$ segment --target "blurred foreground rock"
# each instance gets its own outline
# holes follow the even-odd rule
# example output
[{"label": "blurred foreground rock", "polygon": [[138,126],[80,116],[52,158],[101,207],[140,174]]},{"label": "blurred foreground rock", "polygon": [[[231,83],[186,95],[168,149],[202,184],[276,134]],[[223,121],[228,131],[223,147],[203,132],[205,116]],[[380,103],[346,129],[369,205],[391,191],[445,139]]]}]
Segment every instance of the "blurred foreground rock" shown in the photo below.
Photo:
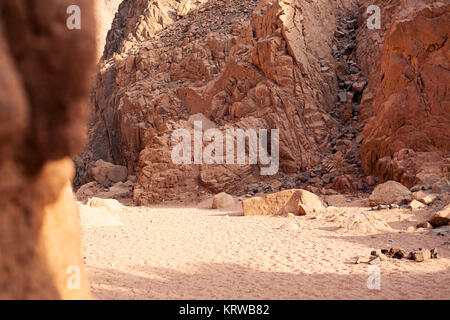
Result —
[{"label": "blurred foreground rock", "polygon": [[[89,80],[95,57],[95,30],[92,0],[31,0],[27,1],[0,1],[0,69],[2,73],[0,81],[0,181],[0,299],[83,299],[91,297],[87,277],[80,254],[80,225],[77,206],[74,200],[71,185],[74,174],[73,162],[67,157],[79,151],[85,141],[86,106],[89,86]],[[72,4],[79,5],[83,14],[83,30],[70,31],[66,26],[67,9]]]}]

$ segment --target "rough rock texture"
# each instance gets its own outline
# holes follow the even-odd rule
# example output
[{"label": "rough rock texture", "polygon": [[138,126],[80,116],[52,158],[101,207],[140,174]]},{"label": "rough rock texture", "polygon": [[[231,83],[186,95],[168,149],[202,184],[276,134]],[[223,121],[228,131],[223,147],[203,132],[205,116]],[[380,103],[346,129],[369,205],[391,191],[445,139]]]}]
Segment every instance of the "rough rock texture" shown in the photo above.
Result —
[{"label": "rough rock texture", "polygon": [[123,0],[118,9],[118,14],[114,18],[111,30],[108,33],[103,58],[107,59],[112,57],[116,53],[126,51],[137,42],[146,41],[150,39],[156,32],[161,30],[175,22],[179,16],[184,16],[209,0],[159,0],[155,1],[143,0]]},{"label": "rough rock texture", "polygon": [[419,249],[421,250],[416,250],[411,252],[411,260],[413,260],[417,262],[422,262],[432,258],[432,256],[430,250],[424,249]]},{"label": "rough rock texture", "polygon": [[[366,3],[361,9],[362,14],[368,5],[377,4],[382,8],[382,28],[378,30],[370,30],[363,25],[358,36],[358,56],[364,72],[369,75],[369,84],[363,95],[360,114],[369,119],[364,130],[364,139],[362,151],[362,164],[367,174],[375,174],[384,181],[392,179],[411,185],[421,179],[417,177],[423,166],[435,165],[437,171],[441,170],[445,160],[448,167],[450,147],[450,103],[448,95],[450,83],[448,24],[450,17],[450,4],[446,1],[422,0],[415,1],[379,0]],[[397,160],[395,154],[403,149],[413,149],[417,156],[427,157],[424,152],[435,152],[427,162],[416,161],[413,167],[405,167],[407,172],[395,170]],[[444,159],[434,160],[436,155]],[[368,15],[360,14],[361,20]]]},{"label": "rough rock texture", "polygon": [[[226,1],[126,0],[121,4],[109,33],[92,98],[91,144],[77,161],[77,186],[90,182],[83,168],[99,159],[127,166],[129,173],[136,173],[137,181],[134,191],[134,202],[143,205],[173,200],[194,199],[207,194],[223,192],[242,195],[248,186],[258,183],[263,190],[277,191],[286,188],[284,174],[304,174],[311,190],[326,186],[344,192],[354,192],[370,188],[375,179],[363,184],[361,165],[366,174],[376,177],[380,182],[395,180],[409,187],[419,184],[432,184],[450,171],[448,87],[449,83],[447,27],[449,4],[443,1],[419,0],[413,3],[397,0],[360,1],[359,17],[353,14],[356,9],[355,1],[274,1],[264,0]],[[192,115],[201,115],[222,133],[228,128],[280,129],[280,174],[270,178],[259,175],[260,165],[173,165],[170,150],[175,146],[170,135],[177,129],[192,129]],[[381,8],[382,22],[380,30],[369,30],[366,25],[366,8],[374,3]],[[307,188],[296,181],[289,181],[290,188]],[[273,188],[273,180],[280,181],[283,185]]]},{"label": "rough rock texture", "polygon": [[394,153],[392,157],[388,156],[382,158],[378,160],[374,169],[373,170],[373,174],[377,175],[382,181],[393,180],[397,181],[408,187],[411,187],[415,185],[431,185],[439,180],[444,173],[450,169],[450,158],[444,158],[434,152],[416,152],[411,149],[402,149],[399,151]]},{"label": "rough rock texture", "polygon": [[[280,171],[287,173],[296,173],[312,167],[318,155],[329,152],[331,137],[340,133],[340,124],[328,113],[333,109],[337,96],[337,81],[334,62],[330,48],[336,26],[337,16],[353,6],[351,1],[330,2],[323,0],[312,2],[296,0],[284,1],[214,1],[190,1],[190,12],[182,8],[184,2],[129,0],[122,3],[109,33],[104,55],[92,100],[94,117],[91,130],[91,144],[84,154],[82,162],[86,163],[100,159],[127,166],[130,172],[136,171],[137,183],[133,197],[139,205],[199,196],[202,192],[235,192],[259,177],[259,165],[203,166],[173,166],[170,159],[171,133],[176,129],[189,127],[187,120],[190,115],[201,113],[223,130],[228,128],[280,129]],[[80,177],[78,183],[83,184],[89,182]]]},{"label": "rough rock texture", "polygon": [[384,183],[377,186],[372,193],[369,198],[369,204],[372,206],[382,205],[397,204],[403,204],[407,203],[411,201],[412,195],[409,189],[399,183],[395,181],[388,181]]},{"label": "rough rock texture", "polygon": [[344,175],[334,178],[333,182],[330,186],[330,188],[340,193],[349,193],[354,192],[361,189],[361,181],[358,180],[350,175]]},{"label": "rough rock texture", "polygon": [[[51,0],[47,1],[31,0],[27,1],[0,1],[0,68],[2,72],[0,98],[0,215],[0,299],[81,299],[90,297],[87,279],[80,253],[79,218],[70,183],[74,173],[73,163],[66,157],[78,151],[85,140],[83,132],[86,100],[89,86],[89,75],[95,59],[95,34],[92,0]],[[83,33],[66,29],[67,7],[72,4],[80,5],[83,15]],[[80,289],[71,290],[66,284],[72,274],[70,266],[80,267]]]},{"label": "rough rock texture", "polygon": [[267,195],[264,197],[257,197],[242,201],[243,212],[245,216],[250,216],[258,215],[283,216],[289,213],[297,215],[310,215],[319,213],[327,207],[320,198],[314,194],[305,190],[297,189],[287,190],[272,194]]},{"label": "rough rock texture", "polygon": [[95,11],[97,26],[97,57],[99,58],[102,56],[103,50],[105,46],[107,33],[111,28],[114,17],[117,11],[120,4],[123,0],[95,0]]}]

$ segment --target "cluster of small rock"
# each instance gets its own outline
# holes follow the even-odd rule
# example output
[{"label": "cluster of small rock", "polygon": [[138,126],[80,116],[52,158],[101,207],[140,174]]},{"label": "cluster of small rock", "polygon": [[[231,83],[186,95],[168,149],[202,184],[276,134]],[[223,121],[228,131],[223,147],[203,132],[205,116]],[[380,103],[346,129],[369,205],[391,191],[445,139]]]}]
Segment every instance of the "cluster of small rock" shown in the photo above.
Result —
[{"label": "cluster of small rock", "polygon": [[392,204],[386,205],[381,204],[377,206],[375,206],[370,208],[371,211],[386,210],[402,208],[403,208],[407,207],[403,205],[401,206],[396,204]]},{"label": "cluster of small rock", "polygon": [[[340,127],[339,134],[331,140],[330,154],[320,160],[320,167],[302,174],[303,182],[308,182],[310,191],[316,193],[322,190],[316,188],[324,187],[331,192],[349,193],[367,189],[374,184],[373,179],[365,180],[361,167],[360,151],[362,140],[361,132],[364,124],[359,121],[359,105],[363,91],[367,83],[366,79],[358,66],[355,54],[356,44],[356,33],[358,26],[357,15],[338,18],[338,26],[334,34],[334,39],[332,47],[332,55],[335,60],[335,69],[339,88],[336,104],[330,115],[338,121]],[[321,72],[328,72],[328,66],[321,64]],[[324,195],[330,192],[322,191]]]},{"label": "cluster of small rock", "polygon": [[[422,209],[432,204],[437,200],[440,199],[440,195],[450,191],[450,182],[446,179],[440,179],[432,186],[415,186],[410,190],[400,183],[393,181],[388,181],[377,186],[369,197],[369,202],[372,207],[371,210],[379,210],[403,208],[409,208],[413,210]],[[449,184],[449,188],[442,187],[438,189],[437,186]],[[436,188],[432,187],[436,184]]]},{"label": "cluster of small rock", "polygon": [[390,259],[406,259],[418,262],[422,262],[431,259],[436,259],[441,258],[436,248],[432,248],[431,250],[421,248],[409,252],[403,249],[393,247],[389,249],[388,248],[373,250],[371,253],[370,257],[358,257],[355,262],[357,264],[363,263],[374,264],[378,264],[382,261],[386,261]]}]

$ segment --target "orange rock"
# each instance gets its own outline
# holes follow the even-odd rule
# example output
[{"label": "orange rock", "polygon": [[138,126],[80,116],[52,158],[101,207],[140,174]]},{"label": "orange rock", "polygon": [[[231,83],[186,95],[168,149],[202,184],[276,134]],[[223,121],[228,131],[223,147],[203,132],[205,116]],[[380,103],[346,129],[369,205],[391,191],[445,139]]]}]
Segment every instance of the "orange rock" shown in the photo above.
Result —
[{"label": "orange rock", "polygon": [[[415,179],[415,175],[402,177],[403,172],[393,172],[392,165],[380,164],[387,161],[384,157],[393,157],[395,153],[406,148],[421,152],[429,152],[436,151],[444,153],[450,151],[450,120],[448,116],[450,109],[445,93],[450,87],[450,69],[449,60],[450,44],[447,40],[448,36],[448,22],[450,18],[450,3],[419,0],[408,3],[397,1],[387,9],[383,9],[383,20],[387,27],[383,47],[379,50],[380,40],[376,48],[367,41],[360,41],[360,57],[363,61],[363,70],[370,75],[369,86],[364,95],[371,95],[367,99],[363,98],[367,103],[361,107],[362,113],[373,114],[364,129],[364,139],[362,151],[362,164],[367,174],[376,173],[377,177],[390,176],[384,179],[406,180]],[[383,31],[375,32],[362,31],[366,37],[377,35],[382,37]],[[420,171],[413,167],[405,167],[406,171]],[[371,51],[376,54],[370,53],[363,58],[363,52]],[[408,186],[415,181],[408,181]],[[380,72],[375,68],[379,66]],[[371,107],[371,111],[367,111]]]},{"label": "orange rock", "polygon": [[376,178],[372,176],[368,176],[365,178],[365,182],[370,186],[372,186],[376,184]]},{"label": "orange rock", "polygon": [[381,181],[393,180],[397,181],[410,188],[413,186],[420,184],[427,184],[431,185],[435,182],[439,180],[440,175],[443,168],[450,164],[450,159],[442,158],[439,154],[432,152],[415,152],[411,149],[403,149],[393,154],[393,157],[388,156],[378,160],[373,172]]},{"label": "orange rock", "polygon": [[[327,113],[333,109],[337,94],[334,60],[327,45],[334,36],[337,15],[352,7],[351,0],[342,0],[339,5],[321,0],[313,6],[301,0],[275,2],[264,0],[257,3],[251,0],[219,2],[201,1],[180,3],[174,0],[142,1],[123,1],[108,37],[104,56],[101,62],[92,100],[95,112],[90,145],[84,158],[101,159],[124,165],[138,177],[133,197],[138,204],[158,203],[164,200],[177,200],[185,198],[197,198],[201,193],[236,192],[252,182],[250,176],[259,180],[258,165],[174,166],[169,155],[173,145],[169,135],[175,130],[189,127],[185,120],[197,113],[221,130],[231,128],[280,129],[280,170],[288,174],[304,171],[315,165],[321,154],[328,153],[332,132],[338,132],[338,122]],[[176,176],[179,180],[171,188],[159,187],[168,176]],[[229,24],[218,18],[225,11],[233,12],[234,18]],[[330,68],[330,72],[322,73],[317,62],[317,56]],[[185,8],[192,10],[203,3],[202,10],[185,15]],[[183,17],[175,22],[173,15],[164,12],[182,12]],[[91,180],[79,178],[85,183]]]},{"label": "orange rock", "polygon": [[437,213],[432,215],[427,221],[428,222],[435,228],[436,228],[447,225],[450,223],[450,205],[447,205],[447,206]]}]

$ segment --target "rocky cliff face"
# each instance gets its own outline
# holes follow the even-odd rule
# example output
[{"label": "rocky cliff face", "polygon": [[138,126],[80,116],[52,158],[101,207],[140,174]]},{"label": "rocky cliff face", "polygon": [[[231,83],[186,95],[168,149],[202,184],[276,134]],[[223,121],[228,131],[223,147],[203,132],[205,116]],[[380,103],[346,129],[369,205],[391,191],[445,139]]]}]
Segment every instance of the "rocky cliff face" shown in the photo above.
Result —
[{"label": "rocky cliff face", "polygon": [[173,167],[170,160],[171,132],[180,127],[189,127],[187,120],[193,114],[201,113],[222,130],[227,127],[280,129],[280,169],[286,173],[297,173],[313,166],[313,158],[329,152],[331,137],[339,135],[340,125],[329,113],[334,107],[337,95],[337,81],[334,62],[330,48],[339,15],[351,8],[349,0],[332,7],[327,0],[313,3],[301,1],[240,1],[208,1],[182,15],[175,2],[124,1],[109,34],[103,62],[94,94],[95,117],[92,133],[91,156],[127,165],[131,173],[137,171],[138,183],[135,189],[135,199],[139,204],[178,198],[185,191],[196,195],[203,187],[211,191],[236,189],[236,181],[258,179],[258,166],[207,166]]},{"label": "rocky cliff face", "polygon": [[370,75],[368,88],[364,93],[362,109],[365,115],[369,120],[364,130],[364,141],[362,151],[362,165],[367,173],[377,175],[383,180],[395,179],[410,187],[432,175],[437,176],[447,170],[450,163],[450,102],[448,94],[450,83],[449,61],[448,24],[450,17],[450,4],[437,1],[419,1],[404,3],[400,1],[378,1],[379,6],[383,9],[383,27],[380,31],[364,29],[359,33],[358,52],[365,73]]},{"label": "rocky cliff face", "polygon": [[[299,187],[299,181],[320,188],[326,186],[344,192],[354,192],[374,185],[374,178],[363,180],[362,167],[367,175],[377,176],[381,181],[393,179],[411,186],[427,179],[435,180],[447,170],[449,161],[448,74],[448,32],[445,27],[448,19],[448,4],[429,0],[421,0],[412,4],[394,0],[362,1],[278,1],[161,1],[127,0],[121,4],[109,33],[92,98],[91,143],[79,161],[78,184],[89,182],[89,163],[101,159],[127,166],[129,173],[137,176],[133,199],[140,205],[170,200],[195,199],[203,193],[225,191],[237,194],[248,191],[247,186],[263,182],[273,191],[273,182],[279,181],[284,187]],[[170,157],[173,148],[172,133],[179,129],[193,130],[193,119],[201,119],[209,126],[224,132],[229,128],[280,129],[280,173],[270,178],[259,175],[261,165],[174,165]],[[381,29],[369,29],[366,24],[368,17],[366,10],[369,5],[378,5],[381,10]]]},{"label": "rocky cliff face", "polygon": [[[89,87],[89,73],[92,69],[95,57],[95,29],[92,2],[88,0],[51,0],[45,2],[35,1],[0,1],[0,67],[2,71],[0,101],[0,189],[0,299],[78,299],[89,298],[89,288],[80,253],[79,217],[71,188],[71,180],[74,174],[73,163],[67,157],[78,151],[85,141],[86,99]],[[83,13],[83,31],[70,31],[66,28],[67,8],[73,4],[79,5]],[[75,275],[73,287],[67,285],[71,275]]]},{"label": "rocky cliff face", "polygon": [[97,55],[98,59],[102,56],[103,52],[106,42],[106,37],[108,32],[111,28],[112,23],[114,19],[115,15],[122,0],[96,0],[95,3],[95,13],[97,25]]}]

